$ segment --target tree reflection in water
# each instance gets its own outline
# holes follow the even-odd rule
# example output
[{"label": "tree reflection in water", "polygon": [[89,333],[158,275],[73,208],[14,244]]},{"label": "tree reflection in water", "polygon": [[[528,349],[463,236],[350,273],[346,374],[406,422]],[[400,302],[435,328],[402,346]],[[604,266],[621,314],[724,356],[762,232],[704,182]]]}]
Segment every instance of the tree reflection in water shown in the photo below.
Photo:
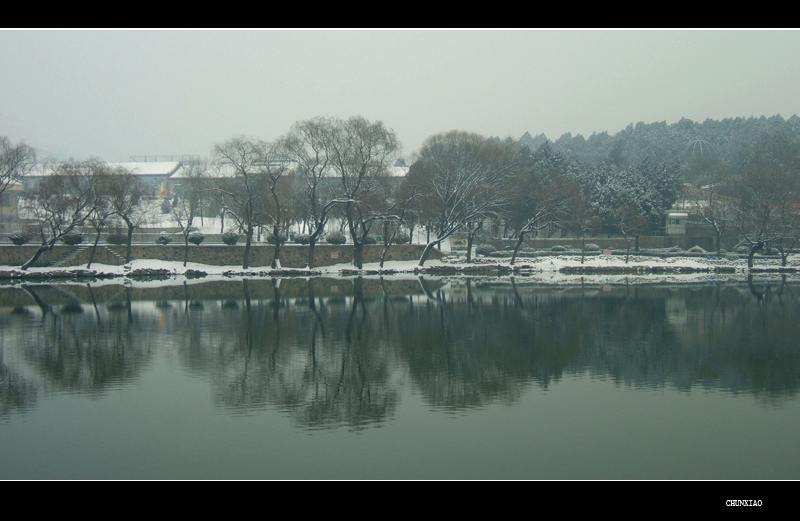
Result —
[{"label": "tree reflection in water", "polygon": [[565,376],[586,374],[641,388],[673,387],[687,391],[696,387],[752,394],[774,404],[796,397],[800,383],[800,348],[797,343],[798,285],[784,279],[696,285],[591,285],[557,286],[526,283],[524,278],[441,278],[358,278],[248,279],[237,282],[195,283],[149,289],[115,285],[34,285],[4,289],[5,302],[21,303],[1,317],[3,354],[17,345],[34,378],[0,359],[0,415],[34,405],[39,388],[94,394],[135,379],[148,364],[156,347],[172,348],[187,371],[212,381],[213,401],[221,408],[239,414],[270,407],[284,412],[299,429],[343,428],[359,429],[389,421],[396,411],[406,383],[434,408],[446,411],[515,401],[528,390],[546,389]]},{"label": "tree reflection in water", "polygon": [[[86,313],[81,303],[83,299],[72,292],[71,288],[54,285],[29,285],[23,288],[42,313],[38,318],[33,318],[31,313],[26,314],[24,322],[17,322],[10,325],[12,336],[23,348],[23,358],[42,378],[45,391],[98,394],[125,384],[138,375],[150,360],[152,341],[147,339],[152,325],[148,319],[142,319],[131,311],[130,288],[126,288],[127,314],[123,316],[113,312],[114,306],[104,317],[94,301],[93,313]],[[86,284],[86,292],[91,299],[95,296],[91,284]],[[36,322],[35,326],[25,322],[28,320]]]}]

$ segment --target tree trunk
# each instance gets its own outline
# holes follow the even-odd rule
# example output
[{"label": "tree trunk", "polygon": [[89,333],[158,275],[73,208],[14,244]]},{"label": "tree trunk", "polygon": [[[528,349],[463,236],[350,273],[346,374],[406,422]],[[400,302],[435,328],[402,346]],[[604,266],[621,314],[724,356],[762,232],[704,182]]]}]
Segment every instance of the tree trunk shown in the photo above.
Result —
[{"label": "tree trunk", "polygon": [[246,242],[243,257],[243,269],[249,269],[249,259],[252,241],[254,231],[252,226],[248,226],[246,237]]},{"label": "tree trunk", "polygon": [[362,241],[354,240],[354,254],[353,263],[356,268],[361,269],[363,268],[363,258],[364,244]]},{"label": "tree trunk", "polygon": [[280,260],[281,248],[282,244],[280,234],[280,229],[279,225],[275,225],[273,229],[273,236],[275,240],[273,259],[272,258],[271,267],[272,269],[276,269],[280,268]]},{"label": "tree trunk", "polygon": [[90,269],[95,255],[96,249],[100,239],[101,232],[98,230],[90,255],[89,261],[88,261],[86,269]]},{"label": "tree trunk", "polygon": [[781,258],[781,266],[785,267],[786,265],[787,267],[788,260],[788,256],[791,250],[792,249],[783,250],[782,246],[778,246],[778,248]]},{"label": "tree trunk", "polygon": [[468,232],[467,243],[467,249],[466,262],[469,263],[472,261],[472,247],[474,239],[474,232],[469,231],[471,232]]},{"label": "tree trunk", "polygon": [[20,268],[23,271],[25,271],[31,266],[40,258],[41,254],[51,248],[46,245],[47,244],[40,246],[31,258],[23,264]]},{"label": "tree trunk", "polygon": [[317,241],[317,237],[315,235],[311,235],[309,241],[309,246],[308,265],[309,269],[314,267],[315,246]]},{"label": "tree trunk", "polygon": [[126,264],[131,262],[132,258],[132,243],[133,227],[128,223],[127,241],[126,256]]},{"label": "tree trunk", "polygon": [[282,247],[280,240],[276,240],[276,244],[274,246],[274,253],[273,258],[271,264],[271,269],[278,269],[281,267],[280,262],[281,247]]},{"label": "tree trunk", "polygon": [[581,237],[582,241],[581,256],[581,264],[584,264],[585,258],[585,235],[582,235]]},{"label": "tree trunk", "polygon": [[524,233],[526,232],[520,232],[519,237],[515,246],[513,250],[512,256],[510,261],[510,265],[514,265],[519,250],[524,240]]},{"label": "tree trunk", "polygon": [[[189,250],[189,248],[188,233],[184,233],[184,240],[185,244],[184,259],[183,266],[186,267],[188,262]],[[188,232],[188,228],[187,226],[187,230]]]},{"label": "tree trunk", "polygon": [[756,252],[763,249],[763,242],[759,241],[751,247],[747,260],[747,265],[748,269],[753,268],[753,258]]},{"label": "tree trunk", "polygon": [[418,266],[422,267],[428,256],[430,252],[437,244],[442,241],[434,241],[432,242],[428,242],[421,255],[420,260]]}]

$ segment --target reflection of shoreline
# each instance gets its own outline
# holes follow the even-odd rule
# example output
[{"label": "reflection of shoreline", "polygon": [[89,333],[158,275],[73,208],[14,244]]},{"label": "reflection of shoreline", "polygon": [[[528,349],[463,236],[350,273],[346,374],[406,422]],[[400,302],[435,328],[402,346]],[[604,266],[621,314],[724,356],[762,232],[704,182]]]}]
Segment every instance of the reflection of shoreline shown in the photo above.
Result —
[{"label": "reflection of shoreline", "polygon": [[625,276],[664,277],[670,282],[681,282],[699,277],[716,278],[769,274],[786,275],[800,278],[800,259],[792,259],[783,267],[775,257],[757,258],[757,265],[747,268],[744,256],[718,258],[704,254],[693,255],[645,253],[631,254],[630,261],[624,260],[625,255],[590,255],[583,261],[579,255],[542,251],[530,256],[517,257],[515,265],[511,265],[508,257],[478,257],[466,264],[457,254],[419,266],[416,260],[391,260],[382,269],[375,263],[366,263],[363,270],[356,270],[349,264],[328,265],[313,269],[284,267],[276,269],[263,268],[239,269],[232,266],[196,264],[189,268],[182,266],[180,262],[141,259],[124,266],[101,266],[89,271],[79,266],[59,268],[37,268],[26,272],[9,266],[0,267],[0,284],[35,283],[94,283],[159,284],[207,277],[212,280],[328,277],[332,278],[361,277],[398,277],[419,276],[430,277],[453,276],[529,276],[566,283],[576,276]]},{"label": "reflection of shoreline", "polygon": [[[546,388],[567,376],[586,374],[645,389],[667,387],[682,390],[708,389],[752,395],[775,404],[796,397],[800,388],[800,357],[794,318],[800,305],[800,283],[762,279],[716,284],[540,284],[521,277],[452,277],[445,279],[251,279],[243,281],[212,281],[137,289],[124,285],[31,285],[16,289],[26,301],[14,308],[0,308],[0,326],[6,347],[18,346],[45,389],[67,390],[74,393],[95,393],[134,380],[148,364],[154,347],[177,353],[185,370],[212,381],[215,405],[234,410],[280,407],[305,428],[360,427],[390,418],[401,394],[399,382],[410,382],[430,406],[454,409],[515,402],[530,386]],[[9,392],[20,385],[10,381]]]},{"label": "reflection of shoreline", "polygon": [[[140,287],[118,283],[90,284],[25,284],[26,288],[34,288],[38,297],[49,305],[68,305],[77,302],[94,305],[122,302],[129,298],[133,301],[184,301],[188,295],[191,300],[224,300],[245,298],[242,292],[242,282],[238,280],[199,280],[191,281],[176,280]],[[353,297],[355,293],[354,284],[355,278],[314,277],[310,279],[300,278],[272,279],[268,278],[246,279],[250,300],[271,300],[276,298],[275,281],[280,289],[279,299],[303,299],[309,296],[309,280],[315,297],[328,298]],[[388,296],[411,296],[424,294],[417,277],[386,279],[364,277],[362,281],[360,293],[366,298]],[[0,306],[17,307],[37,304],[21,286],[0,287]],[[436,279],[426,279],[428,285],[437,290],[445,283]]]},{"label": "reflection of shoreline", "polygon": [[[187,279],[178,277],[166,280],[130,282],[119,279],[91,282],[33,282],[23,285],[49,295],[48,304],[66,304],[76,302],[94,304],[119,301],[122,288],[129,288],[131,301],[163,300],[185,300],[187,287],[195,300],[211,300],[237,298],[241,293],[241,280],[247,280],[253,299],[275,299],[273,280],[280,281],[281,298],[306,298],[308,294],[308,280],[313,281],[313,294],[318,297],[354,296],[354,279],[362,280],[363,297],[423,295],[425,291],[419,283],[420,275],[388,275],[390,276],[337,277],[333,276],[274,278],[265,277],[251,278],[217,278]],[[601,288],[621,286],[664,286],[699,287],[710,285],[748,286],[754,282],[758,284],[775,284],[800,283],[800,276],[769,272],[739,273],[732,275],[717,275],[705,273],[670,275],[604,275],[598,274],[570,275],[554,272],[525,272],[509,275],[466,275],[458,274],[434,276],[422,275],[428,288],[434,291],[447,284],[460,285],[468,281],[502,287],[513,284],[538,287],[545,291],[554,290]],[[18,307],[33,304],[30,295],[22,289],[22,284],[0,286],[0,306]]]}]

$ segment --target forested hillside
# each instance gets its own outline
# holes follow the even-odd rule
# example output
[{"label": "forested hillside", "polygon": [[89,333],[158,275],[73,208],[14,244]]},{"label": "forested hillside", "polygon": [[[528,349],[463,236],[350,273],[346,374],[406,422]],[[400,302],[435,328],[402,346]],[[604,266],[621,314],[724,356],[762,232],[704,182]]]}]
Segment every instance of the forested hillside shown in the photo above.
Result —
[{"label": "forested hillside", "polygon": [[769,117],[727,118],[720,121],[708,119],[701,123],[684,118],[676,123],[667,125],[665,121],[647,124],[643,122],[632,124],[612,135],[607,132],[595,133],[588,137],[566,133],[553,142],[542,134],[532,136],[526,132],[519,141],[533,149],[548,141],[553,148],[573,158],[594,164],[612,162],[620,166],[629,166],[637,164],[646,158],[655,163],[672,158],[683,158],[692,153],[687,149],[691,143],[698,140],[706,141],[714,147],[729,173],[736,175],[741,173],[745,151],[756,141],[758,135],[766,131],[786,131],[795,138],[800,138],[800,117],[793,115],[787,120],[779,115]]}]

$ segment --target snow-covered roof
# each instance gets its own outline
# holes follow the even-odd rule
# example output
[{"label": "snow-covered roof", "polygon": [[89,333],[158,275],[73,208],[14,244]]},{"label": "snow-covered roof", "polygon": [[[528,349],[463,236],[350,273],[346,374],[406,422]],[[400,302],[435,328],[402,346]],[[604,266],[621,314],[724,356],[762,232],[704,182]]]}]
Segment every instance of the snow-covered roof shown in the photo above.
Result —
[{"label": "snow-covered roof", "polygon": [[[253,174],[257,174],[262,169],[268,166],[275,171],[282,166],[286,168],[286,173],[292,173],[297,170],[298,166],[297,162],[293,161],[273,161],[268,164],[254,165],[252,169]],[[227,164],[223,164],[215,167],[210,170],[209,175],[211,177],[227,178],[236,177],[237,171],[233,165]],[[175,179],[180,179],[184,178],[184,169],[181,169],[170,178]]]},{"label": "snow-covered roof", "polygon": [[[138,176],[146,177],[153,176],[169,176],[174,174],[180,167],[182,163],[175,161],[170,162],[137,162],[115,163],[106,163],[111,168],[123,167]],[[49,164],[38,164],[28,173],[28,177],[44,177],[52,174],[55,165]]]},{"label": "snow-covered roof", "polygon": [[118,167],[122,167],[139,176],[171,176],[181,167],[181,163],[177,161],[170,161],[168,162],[136,162],[114,163],[108,163],[108,166],[113,168]]}]

